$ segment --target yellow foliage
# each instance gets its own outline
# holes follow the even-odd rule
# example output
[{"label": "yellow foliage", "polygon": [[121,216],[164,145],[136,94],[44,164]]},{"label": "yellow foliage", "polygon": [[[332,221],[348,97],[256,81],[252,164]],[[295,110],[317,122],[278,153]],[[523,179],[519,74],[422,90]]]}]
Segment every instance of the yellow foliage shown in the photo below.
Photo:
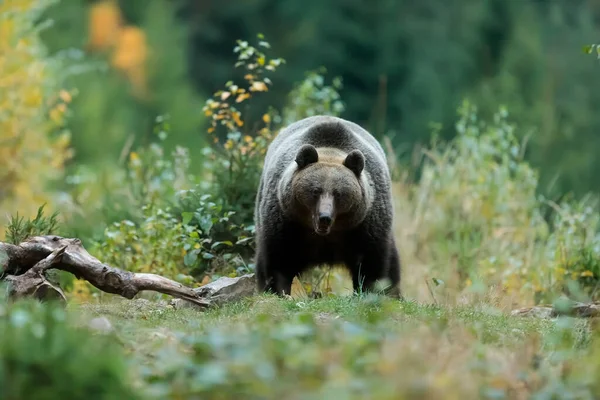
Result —
[{"label": "yellow foliage", "polygon": [[119,36],[123,21],[122,15],[116,0],[105,0],[94,4],[90,7],[89,26],[89,47],[94,50],[107,50],[113,47],[116,43]]},{"label": "yellow foliage", "polygon": [[[47,185],[50,180],[62,177],[64,160],[70,157],[70,137],[65,131],[59,135],[51,135],[61,128],[67,108],[65,99],[70,100],[70,94],[60,90],[50,62],[44,57],[42,44],[34,27],[37,11],[48,3],[41,0],[11,0],[0,2],[0,207],[3,219],[8,214],[14,214],[18,211],[21,216],[32,217],[42,203],[47,203],[52,209],[53,197]],[[3,220],[0,224],[0,238],[3,234]]]},{"label": "yellow foliage", "polygon": [[145,64],[148,52],[145,33],[140,29],[136,27],[126,26],[120,32],[116,47],[111,59],[112,65],[126,74],[127,77],[132,84],[136,94],[141,95],[145,94],[146,90],[146,77]]},{"label": "yellow foliage", "polygon": [[91,6],[89,18],[89,48],[98,51],[111,51],[111,65],[123,73],[131,83],[135,94],[140,97],[145,96],[147,92],[146,84],[147,80],[145,65],[148,55],[148,47],[145,32],[139,28],[124,25],[122,14],[116,0],[103,0]]}]

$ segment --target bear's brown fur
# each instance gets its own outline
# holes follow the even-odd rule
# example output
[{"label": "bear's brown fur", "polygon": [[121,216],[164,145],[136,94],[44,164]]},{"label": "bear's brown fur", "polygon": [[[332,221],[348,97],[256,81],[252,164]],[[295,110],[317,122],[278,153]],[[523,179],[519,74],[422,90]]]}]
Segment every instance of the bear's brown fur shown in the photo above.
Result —
[{"label": "bear's brown fur", "polygon": [[384,152],[373,136],[354,123],[335,117],[318,116],[304,119],[284,128],[269,146],[258,190],[255,213],[257,247],[256,264],[259,291],[273,291],[279,294],[289,294],[293,277],[313,266],[324,264],[343,264],[350,270],[355,291],[374,289],[376,282],[386,280],[389,285],[386,292],[394,296],[400,296],[400,261],[392,232],[393,210],[391,199],[391,180]]}]

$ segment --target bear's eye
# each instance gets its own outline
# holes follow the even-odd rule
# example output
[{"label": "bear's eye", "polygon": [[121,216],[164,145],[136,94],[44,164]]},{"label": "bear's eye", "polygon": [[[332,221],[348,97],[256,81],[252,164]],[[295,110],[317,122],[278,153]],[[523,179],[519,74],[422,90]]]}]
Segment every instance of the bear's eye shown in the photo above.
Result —
[{"label": "bear's eye", "polygon": [[311,191],[313,196],[317,197],[318,195],[319,197],[322,191],[319,187],[313,187]]}]

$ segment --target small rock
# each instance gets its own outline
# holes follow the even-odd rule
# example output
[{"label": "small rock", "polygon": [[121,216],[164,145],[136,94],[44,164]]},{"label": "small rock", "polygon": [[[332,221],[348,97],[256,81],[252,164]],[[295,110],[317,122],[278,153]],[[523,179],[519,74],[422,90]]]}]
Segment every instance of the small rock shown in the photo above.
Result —
[{"label": "small rock", "polygon": [[323,312],[322,312],[315,314],[314,318],[317,324],[325,324],[329,323],[334,320],[339,319],[339,315],[334,315],[329,313]]},{"label": "small rock", "polygon": [[113,327],[110,321],[105,317],[98,317],[93,319],[88,323],[88,327],[96,331],[103,333],[108,333],[112,331],[113,331]]},{"label": "small rock", "polygon": [[[218,306],[223,304],[237,301],[243,298],[251,296],[255,293],[256,283],[254,274],[247,274],[242,276],[233,278],[227,277],[222,277],[201,287],[194,289],[198,296],[205,299]],[[193,307],[200,308],[192,303],[182,299],[174,299],[169,303],[176,309]]]},{"label": "small rock", "polygon": [[534,307],[530,307],[513,310],[511,313],[512,316],[534,317],[539,318],[552,318],[554,315],[554,309],[551,307],[539,306]]}]

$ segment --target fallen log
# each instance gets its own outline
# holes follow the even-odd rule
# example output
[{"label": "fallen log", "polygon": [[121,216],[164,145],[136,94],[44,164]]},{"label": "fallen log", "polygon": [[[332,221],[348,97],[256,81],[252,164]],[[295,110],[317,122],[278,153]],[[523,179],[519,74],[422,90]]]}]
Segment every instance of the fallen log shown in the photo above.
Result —
[{"label": "fallen log", "polygon": [[582,318],[595,318],[600,317],[600,303],[589,303],[573,302],[567,305],[563,305],[558,307],[550,305],[546,305],[520,308],[512,311],[511,315],[515,316],[545,318],[556,318],[560,316],[568,316]]},{"label": "fallen log", "polygon": [[17,245],[0,242],[0,280],[9,283],[9,296],[14,298],[29,297],[46,298],[51,295],[66,302],[66,298],[61,289],[49,283],[44,273],[51,269],[66,271],[74,275],[79,279],[83,278],[97,288],[107,293],[116,294],[129,299],[134,298],[139,292],[147,290],[162,293],[184,300],[202,308],[209,307],[212,303],[190,288],[172,280],[158,275],[146,273],[135,273],[110,266],[103,263],[88,253],[79,239],[65,238],[58,236],[50,235],[32,237]]}]

